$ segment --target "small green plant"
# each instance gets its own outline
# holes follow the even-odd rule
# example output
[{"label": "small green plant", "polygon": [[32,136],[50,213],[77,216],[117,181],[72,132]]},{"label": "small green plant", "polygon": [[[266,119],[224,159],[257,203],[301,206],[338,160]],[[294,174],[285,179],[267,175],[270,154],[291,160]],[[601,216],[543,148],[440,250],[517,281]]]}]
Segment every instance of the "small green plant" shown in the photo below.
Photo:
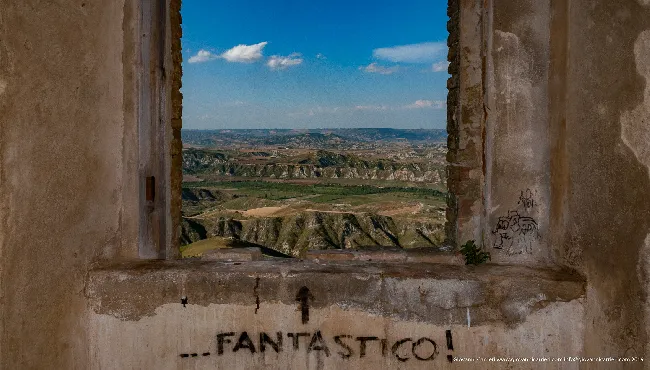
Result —
[{"label": "small green plant", "polygon": [[460,251],[464,255],[465,259],[466,265],[478,265],[484,263],[491,258],[489,253],[483,251],[476,245],[474,240],[468,240],[465,244],[461,246]]}]

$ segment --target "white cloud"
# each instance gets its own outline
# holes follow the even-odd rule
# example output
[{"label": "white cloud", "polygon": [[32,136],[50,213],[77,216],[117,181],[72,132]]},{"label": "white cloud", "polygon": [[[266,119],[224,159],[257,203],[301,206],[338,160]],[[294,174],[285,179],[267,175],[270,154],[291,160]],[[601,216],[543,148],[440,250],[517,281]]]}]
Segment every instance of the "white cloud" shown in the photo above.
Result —
[{"label": "white cloud", "polygon": [[202,50],[199,50],[197,54],[193,56],[188,59],[188,63],[201,63],[213,60],[218,58],[218,56],[214,54],[209,51],[201,49]]},{"label": "white cloud", "polygon": [[280,70],[288,68],[288,67],[300,65],[303,61],[300,53],[293,53],[288,56],[282,56],[274,55],[269,58],[267,65],[270,69],[275,70]]},{"label": "white cloud", "polygon": [[324,60],[327,59],[322,53],[318,53],[316,56],[317,60],[318,59]]},{"label": "white cloud", "polygon": [[240,44],[228,50],[220,56],[230,62],[251,63],[258,60],[262,58],[262,50],[269,42],[262,42],[257,44],[249,45]]},{"label": "white cloud", "polygon": [[448,71],[448,67],[450,63],[447,61],[440,61],[442,62],[434,63],[432,66],[432,71],[435,72],[446,72]]},{"label": "white cloud", "polygon": [[412,104],[406,105],[388,105],[384,104],[380,105],[369,105],[341,106],[329,107],[317,106],[300,111],[287,113],[287,116],[292,117],[298,117],[313,116],[325,114],[341,114],[359,112],[393,112],[406,109],[446,109],[446,101],[418,100]]},{"label": "white cloud", "polygon": [[388,108],[387,106],[383,105],[379,106],[373,105],[359,105],[355,106],[356,111],[357,110],[387,110]]},{"label": "white cloud", "polygon": [[446,106],[446,102],[444,101],[419,100],[418,100],[412,104],[404,106],[404,108],[413,109],[429,108],[440,109],[444,109]]},{"label": "white cloud", "polygon": [[368,73],[377,73],[385,75],[389,75],[394,73],[398,71],[399,67],[397,66],[389,67],[385,67],[378,64],[374,62],[364,67],[359,67],[359,70],[362,70]]},{"label": "white cloud", "polygon": [[380,48],[373,50],[373,58],[394,62],[413,63],[431,63],[444,57],[447,52],[447,46],[445,42],[428,42],[424,43],[396,46],[385,48]]},{"label": "white cloud", "polygon": [[327,107],[317,106],[305,111],[290,112],[286,115],[290,117],[295,117],[314,116],[318,114],[331,114],[344,111],[350,109],[336,106],[332,107]]},{"label": "white cloud", "polygon": [[247,105],[247,103],[243,101],[239,100],[234,100],[236,101],[229,101],[221,103],[221,106],[226,107],[237,107],[245,105]]}]

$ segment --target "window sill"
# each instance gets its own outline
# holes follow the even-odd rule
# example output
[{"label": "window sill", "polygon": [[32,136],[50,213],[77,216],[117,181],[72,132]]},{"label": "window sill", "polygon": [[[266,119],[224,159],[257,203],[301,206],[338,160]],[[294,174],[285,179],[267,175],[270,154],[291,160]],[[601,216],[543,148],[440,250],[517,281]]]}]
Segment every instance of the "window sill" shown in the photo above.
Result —
[{"label": "window sill", "polygon": [[[453,265],[464,265],[464,259],[460,254],[456,253],[444,252],[430,248],[413,248],[409,249],[393,248],[366,248],[362,249],[348,249],[314,250],[307,251],[304,260],[318,262],[353,261],[358,261],[426,263],[433,263]],[[261,260],[269,260],[273,258],[264,255],[260,248],[250,247],[248,248],[223,248],[211,250],[203,253],[200,260],[207,260],[229,262],[239,262]],[[301,261],[298,259],[290,259],[293,261]]]},{"label": "window sill", "polygon": [[228,262],[191,259],[172,261],[142,261],[94,267],[89,273],[85,292],[94,313],[111,315],[124,320],[137,320],[145,316],[153,316],[157,307],[170,303],[181,303],[181,297],[187,297],[187,304],[201,305],[220,304],[262,305],[267,302],[296,305],[296,292],[306,286],[315,297],[313,304],[314,308],[334,306],[364,310],[369,313],[441,324],[465,324],[470,309],[474,326],[494,322],[516,323],[523,321],[528,315],[554,302],[566,302],[582,298],[585,293],[585,280],[575,272],[569,271],[498,265],[465,266],[418,262],[356,261],[352,260],[321,263],[316,260],[266,260],[242,262]]}]

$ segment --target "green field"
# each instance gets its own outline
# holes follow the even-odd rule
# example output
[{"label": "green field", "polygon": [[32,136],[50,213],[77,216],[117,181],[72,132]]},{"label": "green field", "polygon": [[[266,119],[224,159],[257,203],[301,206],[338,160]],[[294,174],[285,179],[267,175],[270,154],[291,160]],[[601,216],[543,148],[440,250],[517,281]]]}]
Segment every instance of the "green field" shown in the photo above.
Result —
[{"label": "green field", "polygon": [[397,194],[414,199],[426,199],[425,197],[444,199],[445,193],[435,189],[412,187],[383,187],[364,185],[360,185],[320,184],[307,185],[288,183],[261,181],[229,181],[184,183],[185,188],[209,188],[227,190],[233,189],[239,194],[248,196],[273,200],[282,200],[302,197],[310,195],[319,195],[311,201],[326,203],[353,196],[380,194],[390,194],[394,196]]},{"label": "green field", "polygon": [[[183,151],[183,223],[181,240],[184,256],[195,256],[215,248],[239,248],[243,241],[287,256],[302,257],[309,250],[338,249],[442,247],[446,220],[445,146],[438,142],[422,142],[411,144],[395,139],[382,140],[357,137],[344,143],[321,142],[325,137],[301,134],[291,138],[291,144],[269,144],[236,132],[225,134],[238,136],[236,141],[224,146],[216,145],[212,148],[193,148]],[[426,133],[417,131],[411,136],[416,142]],[[276,135],[269,132],[257,138],[261,140]],[[399,132],[399,139],[408,132]]]}]

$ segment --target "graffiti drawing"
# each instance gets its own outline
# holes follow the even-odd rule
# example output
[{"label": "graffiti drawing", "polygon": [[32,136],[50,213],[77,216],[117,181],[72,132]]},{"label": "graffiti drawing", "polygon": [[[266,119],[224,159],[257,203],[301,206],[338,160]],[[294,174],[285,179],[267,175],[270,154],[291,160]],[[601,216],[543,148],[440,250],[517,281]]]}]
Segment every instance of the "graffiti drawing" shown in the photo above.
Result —
[{"label": "graffiti drawing", "polygon": [[[493,246],[498,249],[506,249],[509,254],[532,253],[532,241],[538,237],[538,227],[536,222],[532,217],[520,216],[517,211],[509,211],[508,216],[499,217],[497,224],[492,233],[496,235],[495,242]],[[520,246],[519,250],[515,249]]]},{"label": "graffiti drawing", "polygon": [[[520,216],[517,211],[510,211],[508,216],[500,217],[496,226],[492,233],[496,235],[494,247],[498,249],[506,249],[509,254],[532,253],[532,241],[538,236],[537,231],[538,229],[536,221],[530,217]],[[516,250],[518,246],[520,250]]]},{"label": "graffiti drawing", "polygon": [[508,211],[507,215],[498,218],[496,225],[491,233],[495,235],[493,247],[497,249],[504,249],[510,255],[526,253],[528,254],[532,253],[533,242],[540,237],[538,230],[538,224],[534,218],[526,215],[535,207],[535,202],[533,197],[533,193],[529,188],[521,192],[518,203],[518,210]]},{"label": "graffiti drawing", "polygon": [[534,201],[532,192],[530,189],[526,189],[526,191],[521,191],[521,193],[518,204],[522,205],[526,210],[531,210],[534,206]]}]

